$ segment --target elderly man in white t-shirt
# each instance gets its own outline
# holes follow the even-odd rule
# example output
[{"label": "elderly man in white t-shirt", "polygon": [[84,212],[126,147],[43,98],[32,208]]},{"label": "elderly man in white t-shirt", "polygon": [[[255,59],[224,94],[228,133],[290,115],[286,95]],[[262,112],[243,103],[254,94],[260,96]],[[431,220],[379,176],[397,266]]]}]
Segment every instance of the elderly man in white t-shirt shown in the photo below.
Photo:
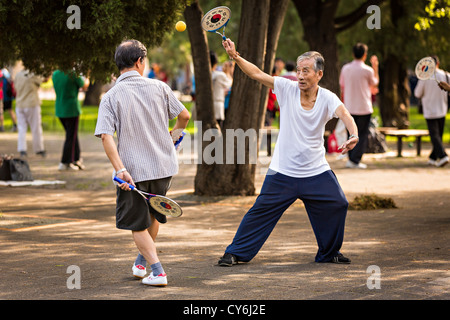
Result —
[{"label": "elderly man in white t-shirt", "polygon": [[358,143],[358,132],[355,122],[339,98],[332,92],[317,85],[323,76],[324,60],[320,53],[312,51],[301,55],[297,60],[297,82],[284,78],[271,76],[261,71],[258,67],[239,56],[232,41],[228,38],[223,45],[228,54],[249,77],[274,90],[280,107],[280,130],[273,157],[260,194],[253,206],[244,217],[231,244],[226,248],[225,253],[219,261],[220,266],[231,266],[239,261],[248,262],[257,254],[285,210],[298,199],[303,200],[315,234],[319,248],[315,258],[316,262],[350,263],[350,260],[339,252],[343,241],[345,221],[348,206],[348,202],[336,178],[325,158],[324,137],[325,124],[332,118],[337,116],[342,120],[351,135],[341,148],[344,155]]}]

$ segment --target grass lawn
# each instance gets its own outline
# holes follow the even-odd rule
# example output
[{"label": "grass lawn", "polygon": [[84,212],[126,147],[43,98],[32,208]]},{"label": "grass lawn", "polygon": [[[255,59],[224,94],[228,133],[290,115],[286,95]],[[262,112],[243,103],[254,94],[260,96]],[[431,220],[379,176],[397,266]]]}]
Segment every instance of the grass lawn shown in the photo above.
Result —
[{"label": "grass lawn", "polygon": [[[43,130],[47,132],[65,132],[59,120],[55,115],[55,101],[51,100],[42,100],[41,110],[42,122]],[[86,133],[94,133],[97,119],[98,111],[98,106],[82,106],[82,114],[80,117],[79,128],[79,132]],[[4,120],[5,129],[8,130],[12,127],[12,122],[10,118],[8,112],[5,115],[5,122]],[[193,121],[190,121],[186,130],[190,134],[194,134],[194,125]],[[190,112],[192,104],[191,102],[187,102],[183,103]],[[176,120],[171,120],[169,124],[171,129],[174,125]],[[15,101],[13,106],[15,109]]]},{"label": "grass lawn", "polygon": [[[53,132],[64,132],[63,128],[59,120],[55,115],[54,106],[55,101],[43,99],[41,109],[43,127],[44,131]],[[79,130],[83,133],[94,133],[98,111],[98,106],[82,106],[82,114],[80,118]],[[410,111],[410,129],[427,129],[427,125],[423,115],[418,113],[416,106],[411,106]],[[444,143],[450,143],[450,113],[448,113],[446,117],[446,125],[443,139]],[[4,120],[5,129],[8,130],[12,127],[12,122],[8,113],[5,113],[5,122]],[[194,121],[190,121],[186,130],[193,136],[195,130],[194,125]],[[381,118],[379,115],[379,109],[375,106],[373,116],[378,118],[379,125],[381,125]],[[192,102],[184,102],[185,107],[190,111],[192,106]],[[277,116],[272,126],[278,127],[279,124]],[[174,126],[176,120],[171,120],[169,124],[170,129]],[[396,141],[396,137],[387,137],[387,141]],[[430,137],[424,137],[423,141],[428,142],[430,141]]]}]

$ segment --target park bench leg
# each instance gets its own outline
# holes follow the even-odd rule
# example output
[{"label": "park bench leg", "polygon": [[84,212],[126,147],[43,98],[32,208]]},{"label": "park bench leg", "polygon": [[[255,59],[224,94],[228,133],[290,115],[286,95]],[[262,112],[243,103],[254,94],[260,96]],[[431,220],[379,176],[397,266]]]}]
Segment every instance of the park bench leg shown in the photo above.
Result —
[{"label": "park bench leg", "polygon": [[398,153],[397,157],[402,157],[402,138],[403,137],[399,136],[396,138],[398,139],[397,142],[397,149]]},{"label": "park bench leg", "polygon": [[417,156],[420,156],[421,152],[421,138],[419,135],[416,139],[417,149]]},{"label": "park bench leg", "polygon": [[269,130],[267,133],[267,156],[271,156],[272,152],[272,144],[271,133]]}]

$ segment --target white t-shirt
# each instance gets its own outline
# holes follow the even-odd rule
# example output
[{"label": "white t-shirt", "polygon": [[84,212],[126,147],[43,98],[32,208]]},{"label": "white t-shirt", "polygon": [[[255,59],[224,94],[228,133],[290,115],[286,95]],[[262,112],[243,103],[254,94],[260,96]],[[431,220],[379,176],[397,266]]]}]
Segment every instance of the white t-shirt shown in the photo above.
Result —
[{"label": "white t-shirt", "polygon": [[232,85],[232,81],[224,72],[215,70],[212,73],[213,97],[215,118],[218,120],[224,120],[225,116],[224,115],[224,104],[226,92]]},{"label": "white t-shirt", "polygon": [[[422,99],[423,110],[423,114],[425,119],[437,119],[445,117],[447,113],[448,109],[447,101],[448,97],[447,92],[440,89],[435,80],[419,80],[415,89],[414,93],[416,97]],[[447,82],[445,71],[438,69],[436,72],[436,80],[441,81]]]},{"label": "white t-shirt", "polygon": [[274,89],[280,108],[280,129],[272,160],[269,168],[275,171],[291,177],[302,178],[314,176],[331,169],[325,157],[324,136],[325,126],[328,121],[334,117],[336,117],[335,112],[338,107],[343,104],[336,94],[326,89],[319,87],[317,98],[314,107],[310,110],[305,110],[301,105],[299,83],[280,77],[275,77],[274,85]]},{"label": "white t-shirt", "polygon": [[343,97],[347,110],[353,115],[365,115],[372,114],[373,112],[371,87],[378,84],[378,80],[375,76],[374,70],[369,66],[360,60],[353,60],[353,61],[343,66],[340,76],[340,86],[343,87]]}]

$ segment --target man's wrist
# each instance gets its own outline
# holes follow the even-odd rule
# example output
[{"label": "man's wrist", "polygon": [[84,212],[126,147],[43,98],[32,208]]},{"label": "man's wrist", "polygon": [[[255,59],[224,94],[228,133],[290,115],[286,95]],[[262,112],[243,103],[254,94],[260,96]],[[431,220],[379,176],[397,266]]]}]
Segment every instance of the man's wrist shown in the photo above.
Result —
[{"label": "man's wrist", "polygon": [[232,60],[236,60],[235,59],[240,56],[239,52],[237,52],[232,56],[230,56],[231,61]]},{"label": "man's wrist", "polygon": [[124,172],[128,170],[125,168],[123,168],[117,171],[116,172],[116,176],[119,174]]},{"label": "man's wrist", "polygon": [[357,135],[351,134],[353,135],[350,135],[348,139],[351,140],[349,139],[356,138],[359,142],[359,137]]}]

